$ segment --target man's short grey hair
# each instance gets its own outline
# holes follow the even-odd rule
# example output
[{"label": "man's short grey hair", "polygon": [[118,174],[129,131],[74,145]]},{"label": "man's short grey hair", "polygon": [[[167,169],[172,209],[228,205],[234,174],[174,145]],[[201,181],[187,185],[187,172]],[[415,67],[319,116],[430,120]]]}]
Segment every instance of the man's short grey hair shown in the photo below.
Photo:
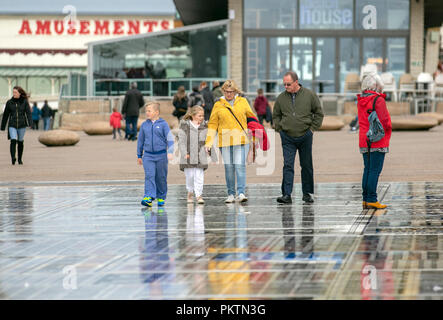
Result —
[{"label": "man's short grey hair", "polygon": [[298,80],[298,76],[296,72],[294,71],[289,71],[285,73],[284,77],[288,76],[288,75],[292,77],[290,78],[292,78],[294,82]]},{"label": "man's short grey hair", "polygon": [[384,87],[384,84],[381,78],[378,74],[367,74],[362,80],[361,87],[361,91],[370,90],[378,92],[382,92]]},{"label": "man's short grey hair", "polygon": [[137,82],[132,82],[131,84],[131,88],[134,89],[138,88],[137,87]]}]

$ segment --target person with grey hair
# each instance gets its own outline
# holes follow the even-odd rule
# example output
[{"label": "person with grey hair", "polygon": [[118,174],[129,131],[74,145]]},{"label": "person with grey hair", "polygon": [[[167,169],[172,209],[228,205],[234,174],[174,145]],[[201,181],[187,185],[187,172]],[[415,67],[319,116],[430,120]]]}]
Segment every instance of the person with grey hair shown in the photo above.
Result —
[{"label": "person with grey hair", "polygon": [[[383,82],[378,74],[369,74],[363,78],[361,87],[362,93],[357,95],[358,103],[357,102],[359,124],[360,128],[359,135],[359,144],[360,152],[363,156],[364,167],[362,181],[363,209],[382,209],[388,207],[378,202],[377,195],[377,188],[379,176],[382,170],[385,156],[389,151],[389,145],[392,129],[391,120],[390,115],[385,102],[386,95],[382,93],[383,89]],[[385,132],[384,137],[378,141],[370,143],[366,135],[370,125],[368,120],[369,114],[374,111],[376,112]]]},{"label": "person with grey hair", "polygon": [[283,78],[283,83],[286,90],[278,96],[273,109],[273,119],[275,127],[275,131],[280,133],[283,151],[284,163],[283,169],[282,192],[282,196],[277,198],[277,202],[285,204],[292,203],[291,194],[293,190],[294,178],[294,164],[297,151],[299,151],[299,158],[301,169],[301,174],[303,198],[301,199],[306,203],[310,203],[314,202],[312,195],[314,192],[314,186],[312,152],[313,132],[321,127],[324,116],[319,99],[315,93],[304,87],[299,83],[297,74],[293,71],[287,71]]},{"label": "person with grey hair", "polygon": [[135,141],[137,136],[137,124],[140,111],[138,110],[144,106],[144,101],[143,97],[141,93],[137,88],[137,83],[132,81],[131,85],[131,89],[127,91],[124,100],[121,112],[126,122],[125,139]]}]

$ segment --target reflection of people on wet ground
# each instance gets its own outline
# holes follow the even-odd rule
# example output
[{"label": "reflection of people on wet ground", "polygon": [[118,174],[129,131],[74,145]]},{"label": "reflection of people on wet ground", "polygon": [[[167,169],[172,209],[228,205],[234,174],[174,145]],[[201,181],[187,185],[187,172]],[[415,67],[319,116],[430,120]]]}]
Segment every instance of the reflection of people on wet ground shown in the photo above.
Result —
[{"label": "reflection of people on wet ground", "polygon": [[204,206],[198,205],[188,204],[188,209],[186,223],[186,249],[190,255],[197,256],[204,256],[206,248],[205,245],[205,238],[204,215]]},{"label": "reflection of people on wet ground", "polygon": [[360,288],[361,292],[361,296],[363,300],[390,300],[394,299],[395,288],[392,270],[392,262],[388,258],[389,251],[384,251],[384,237],[369,235],[365,235],[361,242],[359,250],[363,261],[360,278],[361,284]]},{"label": "reflection of people on wet ground", "polygon": [[314,217],[313,208],[308,205],[304,205],[302,208],[301,237],[299,246],[296,245],[296,236],[294,220],[295,208],[288,206],[279,207],[279,210],[282,211],[282,217],[283,235],[285,255],[288,258],[295,258],[296,253],[301,251],[303,257],[309,256],[314,250],[314,233],[313,235]]},{"label": "reflection of people on wet ground", "polygon": [[25,188],[19,187],[17,188],[9,188],[8,191],[7,211],[14,221],[15,233],[29,232],[29,229],[32,225],[33,197],[33,193],[27,192]]},{"label": "reflection of people on wet ground", "polygon": [[140,273],[144,283],[152,283],[162,278],[170,268],[168,228],[168,217],[164,208],[159,208],[158,211],[154,211],[150,208],[141,210],[145,218],[145,236],[143,245],[141,249]]}]

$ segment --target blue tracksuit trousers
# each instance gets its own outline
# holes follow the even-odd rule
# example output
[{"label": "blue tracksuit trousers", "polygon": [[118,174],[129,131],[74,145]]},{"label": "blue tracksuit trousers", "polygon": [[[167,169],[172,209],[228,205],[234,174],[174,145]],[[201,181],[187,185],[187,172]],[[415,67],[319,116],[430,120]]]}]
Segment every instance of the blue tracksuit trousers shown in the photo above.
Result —
[{"label": "blue tracksuit trousers", "polygon": [[167,191],[167,183],[168,165],[168,161],[166,153],[160,155],[150,156],[152,155],[147,156],[146,153],[143,157],[143,165],[145,173],[145,182],[144,197],[158,198],[162,199],[166,199]]}]

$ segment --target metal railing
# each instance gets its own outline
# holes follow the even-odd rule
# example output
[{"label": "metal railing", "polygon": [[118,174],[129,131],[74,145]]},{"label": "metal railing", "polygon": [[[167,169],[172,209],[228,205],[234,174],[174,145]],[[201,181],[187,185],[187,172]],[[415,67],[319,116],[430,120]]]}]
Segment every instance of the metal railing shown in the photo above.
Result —
[{"label": "metal railing", "polygon": [[221,85],[224,83],[225,79],[219,78],[180,78],[158,79],[144,79],[146,78],[138,79],[137,78],[131,79],[119,79],[111,78],[109,79],[98,79],[94,80],[94,96],[115,96],[124,95],[130,88],[131,83],[137,83],[137,88],[142,94],[147,96],[168,97],[172,97],[177,91],[180,86],[183,86],[187,92],[191,92],[193,87],[199,86],[201,82],[205,81],[210,89],[212,90],[212,81],[219,81]]}]

